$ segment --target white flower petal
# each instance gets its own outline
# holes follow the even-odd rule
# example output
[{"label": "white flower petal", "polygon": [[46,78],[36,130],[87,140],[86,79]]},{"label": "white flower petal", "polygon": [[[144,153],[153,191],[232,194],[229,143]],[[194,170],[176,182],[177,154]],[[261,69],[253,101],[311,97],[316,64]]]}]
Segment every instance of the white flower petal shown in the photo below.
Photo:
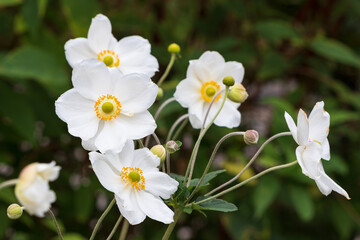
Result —
[{"label": "white flower petal", "polygon": [[73,67],[77,64],[86,59],[98,58],[97,57],[97,53],[90,48],[88,41],[88,39],[84,38],[78,38],[67,41],[64,47],[65,49],[65,55],[68,62],[71,67]]},{"label": "white flower petal", "polygon": [[189,66],[187,70],[187,78],[197,80],[202,84],[209,81],[214,80],[210,68],[203,63],[198,60],[192,60],[191,62],[190,60]]},{"label": "white flower petal", "polygon": [[324,102],[317,102],[309,116],[309,136],[311,140],[315,140],[319,142],[322,142],[327,138],[329,130],[330,122],[330,116],[324,109]]},{"label": "white flower petal", "polygon": [[97,14],[92,20],[88,33],[88,38],[90,47],[96,52],[99,52],[103,50],[108,50],[111,45],[113,41],[112,28],[111,24],[108,18],[101,14]]},{"label": "white flower petal", "polygon": [[202,125],[202,121],[196,116],[198,115],[193,114],[189,114],[189,119],[190,123],[194,129],[201,129]]},{"label": "white flower petal", "polygon": [[51,161],[53,162],[47,164],[45,163],[37,163],[36,166],[38,174],[41,175],[42,178],[47,181],[53,181],[57,179],[58,178],[61,167],[56,165],[55,161]]},{"label": "white flower petal", "polygon": [[130,129],[125,129],[123,125],[118,121],[114,120],[106,122],[105,122],[103,127],[96,137],[95,141],[95,145],[98,150],[103,153],[110,151],[117,153],[121,151],[127,139],[126,138],[126,131],[130,131]]},{"label": "white flower petal", "polygon": [[[219,69],[223,69],[225,62],[224,58],[218,52],[214,51],[206,51],[200,56],[199,61],[200,61],[205,65],[212,71],[218,71]],[[214,78],[213,80],[215,80]],[[222,82],[222,79],[221,80]]]},{"label": "white flower petal", "polygon": [[336,183],[325,173],[322,164],[320,168],[321,175],[317,180],[316,178],[316,182],[319,188],[319,189],[323,194],[327,196],[332,190],[335,191],[344,196],[348,199],[350,199],[348,193]]},{"label": "white flower petal", "polygon": [[114,83],[114,88],[113,92],[117,97],[121,104],[124,111],[133,113],[134,114],[142,112],[150,108],[155,101],[158,92],[158,88],[156,84],[154,84],[148,76],[144,74],[138,74],[136,73],[125,75],[121,77],[117,74],[111,71],[111,75]]},{"label": "white flower petal", "polygon": [[[205,116],[207,109],[209,104],[207,102],[203,101],[196,102],[190,107],[189,108],[189,120],[193,128],[198,129],[200,129],[202,126]],[[209,121],[208,119],[207,122]]]},{"label": "white flower petal", "polygon": [[123,134],[126,134],[126,138],[128,139],[132,139],[133,140],[142,138],[151,134],[154,133],[155,130],[157,126],[153,117],[148,111],[143,111],[145,112],[137,113],[132,116],[120,115],[122,116],[117,117],[115,121],[122,125],[123,129],[125,130]]},{"label": "white flower petal", "polygon": [[75,66],[73,70],[72,80],[74,87],[79,93],[81,95],[85,98],[95,101],[102,95],[112,94],[112,82],[109,71],[105,64],[99,61],[94,59],[89,59],[91,60],[86,60]]},{"label": "white flower petal", "polygon": [[309,176],[309,174],[305,166],[304,161],[302,157],[302,154],[304,150],[305,146],[298,146],[296,149],[296,153],[297,161],[299,164],[302,170],[302,173],[307,176]]},{"label": "white flower petal", "polygon": [[177,102],[179,102],[182,107],[186,107],[187,108],[193,105],[195,103],[193,102],[198,102],[203,101],[201,94],[201,89],[202,85],[200,81],[198,81],[195,79],[184,79],[177,85],[176,90],[174,94],[174,96]]},{"label": "white flower petal", "polygon": [[301,109],[300,109],[298,114],[297,125],[297,143],[302,146],[305,146],[309,141],[309,125],[307,117],[305,112]]},{"label": "white flower petal", "polygon": [[71,135],[79,137],[83,139],[83,140],[87,140],[95,136],[98,129],[99,121],[94,110],[94,102],[83,97],[74,89],[70,89],[59,97],[55,104],[56,109],[55,110],[60,119],[67,123],[69,132]]},{"label": "white flower petal", "polygon": [[320,144],[315,142],[310,142],[310,143],[306,145],[302,153],[302,158],[304,167],[308,173],[308,176],[313,179],[315,179],[319,177],[320,176],[319,167],[321,164],[321,157],[322,149]]},{"label": "white flower petal", "polygon": [[119,172],[119,164],[115,165],[114,165],[112,161],[111,163],[105,155],[95,152],[90,152],[89,154],[89,158],[91,162],[92,166],[93,169],[96,175],[103,187],[112,192],[117,192],[122,182],[120,175],[121,167]]},{"label": "white flower petal", "polygon": [[[146,213],[142,212],[135,199],[134,192],[132,191],[128,191],[123,193],[121,197],[121,198],[117,195],[115,193],[115,197],[117,205],[122,215],[128,220],[131,225],[135,225],[140,223],[144,221],[146,217]],[[128,196],[125,195],[128,194]]]},{"label": "white flower petal", "polygon": [[170,224],[173,220],[174,213],[173,212],[159,197],[156,197],[145,191],[137,191],[139,192],[135,192],[136,199],[139,206],[142,211],[149,217],[155,220],[162,222],[166,224]]},{"label": "white flower petal", "polygon": [[325,160],[330,160],[330,147],[328,139],[327,138],[321,143],[322,147],[322,153],[321,158]]},{"label": "white flower petal", "polygon": [[286,111],[284,116],[289,129],[291,132],[294,139],[296,143],[298,143],[297,136],[297,128],[293,119]]},{"label": "white flower petal", "polygon": [[134,144],[133,140],[127,140],[124,146],[121,151],[122,152],[117,153],[111,152],[106,153],[106,156],[109,162],[111,162],[117,169],[121,171],[122,167],[125,166],[131,166],[131,164],[134,158]]},{"label": "white flower petal", "polygon": [[[241,119],[241,115],[239,111],[237,109],[230,101],[226,100],[223,107],[214,122],[215,125],[230,128],[238,127],[240,124]],[[219,99],[214,105],[211,110],[209,116],[209,121],[214,118],[216,113],[220,107],[223,100],[224,99]],[[240,103],[236,105],[240,106]]]},{"label": "white flower petal", "polygon": [[141,169],[144,173],[149,172],[157,172],[159,171],[157,167],[158,167],[160,163],[160,159],[155,155],[147,148],[142,148],[134,151],[134,157],[133,161],[131,165],[133,167],[137,167]]},{"label": "white flower petal", "polygon": [[243,79],[244,75],[244,68],[242,64],[238,62],[232,61],[224,63],[224,65],[219,65],[223,67],[221,69],[217,67],[217,71],[218,77],[216,81],[222,83],[223,79],[228,76],[232,76],[234,79],[236,84],[237,83],[241,83]]},{"label": "white flower petal", "polygon": [[130,36],[124,38],[119,41],[116,47],[116,50],[119,55],[120,63],[119,68],[124,74],[135,73],[142,73],[152,77],[158,69],[160,67],[156,58],[150,54],[151,50],[151,46],[149,41],[139,36]]},{"label": "white flower petal", "polygon": [[169,199],[171,195],[175,192],[176,192],[178,186],[178,182],[166,174],[161,172],[146,172],[145,174],[144,172],[145,182],[146,180],[145,190],[149,192],[155,196],[159,196],[164,199]]}]

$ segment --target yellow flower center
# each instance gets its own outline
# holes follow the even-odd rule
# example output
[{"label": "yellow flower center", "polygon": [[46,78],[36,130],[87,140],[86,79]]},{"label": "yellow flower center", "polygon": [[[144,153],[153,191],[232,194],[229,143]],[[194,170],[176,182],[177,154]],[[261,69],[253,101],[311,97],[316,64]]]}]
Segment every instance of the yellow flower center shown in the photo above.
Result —
[{"label": "yellow flower center", "polygon": [[102,50],[98,55],[98,60],[104,62],[107,67],[118,67],[120,62],[118,55],[119,54],[115,54],[115,52],[110,50]]},{"label": "yellow flower center", "polygon": [[99,119],[107,121],[117,117],[120,114],[121,110],[121,105],[117,98],[113,96],[108,94],[109,95],[104,95],[100,96],[96,102],[94,107],[96,114]]},{"label": "yellow flower center", "polygon": [[[218,84],[214,81],[208,81],[203,84],[201,88],[201,94],[203,99],[208,102],[211,102],[216,93],[220,90],[220,85]],[[216,97],[215,102],[218,101],[221,96],[221,94],[220,94]]]},{"label": "yellow flower center", "polygon": [[144,190],[145,188],[145,178],[144,178],[142,170],[138,168],[127,167],[123,167],[121,172],[120,176],[122,180],[125,184],[134,188],[137,190]]}]

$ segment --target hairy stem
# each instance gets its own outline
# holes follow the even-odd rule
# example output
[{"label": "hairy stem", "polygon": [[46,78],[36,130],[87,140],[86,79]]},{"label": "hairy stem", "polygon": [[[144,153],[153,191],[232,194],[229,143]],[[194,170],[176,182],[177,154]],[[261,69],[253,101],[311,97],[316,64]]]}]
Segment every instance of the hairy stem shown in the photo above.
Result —
[{"label": "hairy stem", "polygon": [[99,219],[95,226],[90,238],[90,240],[93,240],[94,239],[99,227],[101,224],[103,220],[109,212],[114,204],[115,204],[116,200],[115,201],[115,197],[110,203]]}]

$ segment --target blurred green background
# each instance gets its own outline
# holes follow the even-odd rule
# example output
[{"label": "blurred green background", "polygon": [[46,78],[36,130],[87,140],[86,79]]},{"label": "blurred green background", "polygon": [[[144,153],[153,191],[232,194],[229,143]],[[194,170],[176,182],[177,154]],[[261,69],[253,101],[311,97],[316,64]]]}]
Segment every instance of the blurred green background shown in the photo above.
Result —
[{"label": "blurred green background", "polygon": [[[65,124],[55,115],[54,102],[62,93],[71,87],[71,69],[66,62],[63,48],[66,40],[86,36],[92,18],[98,13],[106,14],[112,22],[114,36],[118,39],[131,35],[141,35],[152,43],[152,53],[160,62],[160,72],[152,79],[157,82],[169,61],[168,44],[176,41],[183,50],[164,86],[165,98],[171,97],[178,82],[185,78],[189,59],[197,59],[206,50],[218,50],[227,60],[243,62],[245,70],[244,84],[250,96],[240,108],[243,120],[238,130],[255,129],[260,132],[262,142],[275,133],[288,130],[283,116],[285,110],[294,117],[301,106],[308,114],[316,102],[324,100],[326,109],[331,115],[330,143],[332,156],[330,162],[322,161],[327,173],[348,192],[352,200],[348,201],[336,193],[326,197],[321,194],[313,181],[302,174],[299,166],[272,173],[226,196],[225,199],[236,204],[240,210],[227,214],[207,213],[207,219],[198,213],[181,218],[173,234],[172,239],[348,239],[358,239],[360,235],[360,195],[359,188],[360,150],[360,96],[359,92],[360,48],[360,0],[242,0],[180,1],[142,0],[0,0],[0,182],[17,177],[23,167],[32,162],[49,162],[54,159],[62,168],[60,178],[51,185],[58,197],[53,207],[68,240],[88,239],[96,221],[112,197],[99,183],[89,166],[87,154],[81,147],[80,140],[69,135]],[[10,221],[5,214],[7,206],[16,201],[12,188],[0,191],[0,239],[56,239],[56,233],[49,217],[41,219],[24,214],[20,220]],[[211,183],[216,186],[235,175],[254,153],[259,146],[246,146],[239,137],[225,142],[215,161],[214,169],[225,168],[229,170]],[[291,137],[283,137],[266,148],[247,175],[247,177],[268,167],[295,160],[295,144]],[[184,174],[188,158],[198,132],[187,125],[181,136],[183,152],[174,154],[172,168],[175,173]],[[147,218],[143,224],[129,228],[128,240],[160,239],[167,226]],[[196,166],[195,177],[200,175],[216,143],[229,129],[212,127],[202,143]],[[174,103],[162,112],[156,132],[163,140],[173,121],[187,111]],[[96,239],[106,239],[120,213],[115,207],[105,220]],[[152,109],[153,113],[159,105],[158,101]]]}]

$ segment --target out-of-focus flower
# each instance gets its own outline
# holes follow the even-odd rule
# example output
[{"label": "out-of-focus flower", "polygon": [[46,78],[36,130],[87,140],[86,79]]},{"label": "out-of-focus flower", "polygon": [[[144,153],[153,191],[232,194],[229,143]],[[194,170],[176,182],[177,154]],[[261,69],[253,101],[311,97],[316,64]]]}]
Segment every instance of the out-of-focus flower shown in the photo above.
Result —
[{"label": "out-of-focus flower", "polygon": [[133,225],[141,223],[147,216],[155,220],[168,224],[173,222],[173,211],[165,204],[161,198],[168,199],[177,190],[178,182],[173,179],[165,173],[159,171],[158,166],[161,160],[149,150],[145,148],[134,150],[134,145],[132,141],[127,141],[123,149],[120,153],[116,154],[109,152],[105,154],[94,152],[88,153],[94,170],[101,184],[109,191],[114,192],[117,204],[122,215]]},{"label": "out-of-focus flower", "polygon": [[[186,78],[179,83],[176,89],[174,96],[179,103],[184,107],[189,109],[189,119],[193,128],[201,128],[205,115],[214,96],[220,91],[225,88],[223,81],[224,77],[231,76],[234,80],[235,84],[243,82],[244,70],[242,64],[234,61],[230,62],[225,62],[224,58],[217,52],[213,51],[208,51],[203,53],[199,59],[190,61]],[[239,126],[241,118],[240,112],[237,109],[241,104],[226,100],[222,110],[214,122],[215,125],[231,128]],[[215,100],[213,105],[209,113],[206,124],[212,120],[219,109],[222,101],[225,95],[222,92]]]},{"label": "out-of-focus flower", "polygon": [[54,161],[48,164],[40,163],[33,163],[28,165],[21,171],[18,182],[15,187],[15,194],[20,203],[24,208],[30,215],[34,215],[39,217],[43,217],[45,212],[47,212],[51,205],[56,200],[56,196],[54,192],[50,189],[49,185],[49,181],[53,181],[57,179],[61,168],[55,165]]},{"label": "out-of-focus flower", "polygon": [[86,59],[97,59],[102,62],[107,66],[111,68],[118,68],[123,74],[136,73],[142,73],[152,77],[158,69],[159,66],[156,58],[150,54],[151,50],[151,46],[147,40],[139,36],[129,36],[117,41],[112,34],[112,27],[108,18],[102,14],[98,14],[93,18],[89,29],[87,38],[78,38],[67,41],[65,45],[65,51],[66,59],[72,67]]},{"label": "out-of-focus flower", "polygon": [[147,110],[154,102],[158,92],[158,87],[150,79],[146,74],[133,74],[123,75],[117,70],[110,71],[105,65],[96,60],[86,60],[76,66],[73,71],[73,75],[72,79],[74,87],[60,96],[55,104],[56,108],[56,112],[60,119],[68,124],[69,133],[82,139],[83,148],[92,151],[98,150],[102,152],[111,151],[120,152],[127,139],[140,139],[154,132],[156,124],[152,116]]},{"label": "out-of-focus flower", "polygon": [[302,169],[302,173],[315,181],[320,191],[325,195],[329,195],[331,191],[335,191],[349,199],[347,192],[332,180],[325,172],[322,164],[321,159],[330,160],[330,146],[327,137],[329,132],[330,116],[324,109],[324,102],[317,102],[308,118],[306,114],[301,108],[298,114],[297,123],[297,127],[289,114],[285,111],[285,119],[294,139],[299,146],[297,147],[296,152],[297,160]]}]

